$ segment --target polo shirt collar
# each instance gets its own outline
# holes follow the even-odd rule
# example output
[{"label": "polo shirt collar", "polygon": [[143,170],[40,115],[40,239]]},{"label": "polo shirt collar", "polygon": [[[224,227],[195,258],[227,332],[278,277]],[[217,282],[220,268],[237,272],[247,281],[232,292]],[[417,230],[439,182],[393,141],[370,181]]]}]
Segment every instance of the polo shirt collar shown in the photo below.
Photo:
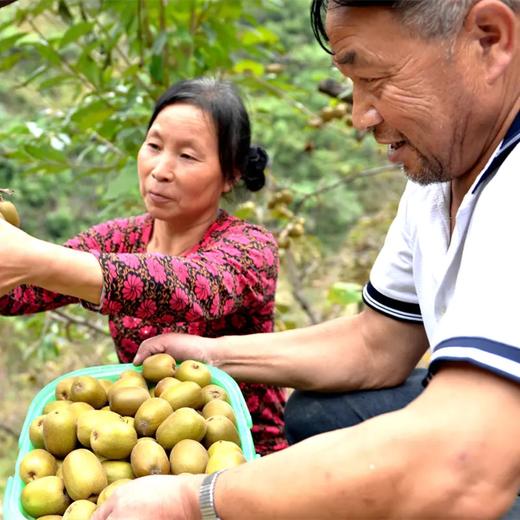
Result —
[{"label": "polo shirt collar", "polygon": [[498,170],[509,154],[520,140],[520,112],[519,112],[508,131],[492,160],[488,164],[484,171],[481,175],[471,192],[473,194],[475,194],[481,185]]}]

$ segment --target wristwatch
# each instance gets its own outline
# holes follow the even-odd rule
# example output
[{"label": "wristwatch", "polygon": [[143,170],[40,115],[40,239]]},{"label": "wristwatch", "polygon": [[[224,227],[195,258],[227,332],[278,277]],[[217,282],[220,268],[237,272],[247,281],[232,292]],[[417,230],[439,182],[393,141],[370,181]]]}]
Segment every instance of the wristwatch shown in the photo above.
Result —
[{"label": "wristwatch", "polygon": [[217,478],[224,470],[220,470],[205,477],[202,482],[199,492],[199,506],[202,520],[221,520],[218,516],[215,508],[214,491]]}]

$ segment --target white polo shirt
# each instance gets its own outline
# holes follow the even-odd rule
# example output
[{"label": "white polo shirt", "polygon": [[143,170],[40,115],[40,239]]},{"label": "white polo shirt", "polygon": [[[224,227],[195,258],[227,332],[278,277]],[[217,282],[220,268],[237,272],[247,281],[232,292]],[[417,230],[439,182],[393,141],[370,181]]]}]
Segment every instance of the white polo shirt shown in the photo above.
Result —
[{"label": "white polo shirt", "polygon": [[432,352],[429,372],[434,373],[440,362],[448,360],[466,361],[506,377],[520,382],[520,194],[520,134],[520,113],[503,141],[464,198],[457,213],[456,224],[451,239],[449,220],[450,182],[422,186],[409,182],[402,197],[396,218],[390,228],[383,247],[372,269],[369,283],[365,286],[363,296],[366,304],[376,310],[396,319],[424,324]]}]

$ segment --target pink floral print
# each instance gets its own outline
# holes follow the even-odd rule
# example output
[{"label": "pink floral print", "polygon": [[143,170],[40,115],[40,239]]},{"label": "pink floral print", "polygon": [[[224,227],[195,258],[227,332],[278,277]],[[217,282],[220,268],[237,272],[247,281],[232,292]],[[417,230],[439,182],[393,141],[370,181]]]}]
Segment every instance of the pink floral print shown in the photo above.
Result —
[{"label": "pink floral print", "polygon": [[[172,257],[160,254],[147,254],[146,248],[153,231],[153,219],[149,214],[101,223],[65,243],[67,247],[90,252],[97,257],[103,272],[103,298],[99,306],[35,287],[19,286],[0,299],[0,315],[24,314],[54,309],[68,304],[79,303],[89,309],[108,315],[110,331],[120,362],[131,362],[141,342],[149,337],[174,331],[211,337],[273,331],[274,299],[278,269],[277,245],[274,237],[263,228],[247,223],[220,211],[217,219],[208,229],[199,243],[183,256]],[[283,410],[286,398],[284,390],[257,384],[240,384],[253,420],[252,431],[258,453],[263,455],[286,447],[283,431]]]}]

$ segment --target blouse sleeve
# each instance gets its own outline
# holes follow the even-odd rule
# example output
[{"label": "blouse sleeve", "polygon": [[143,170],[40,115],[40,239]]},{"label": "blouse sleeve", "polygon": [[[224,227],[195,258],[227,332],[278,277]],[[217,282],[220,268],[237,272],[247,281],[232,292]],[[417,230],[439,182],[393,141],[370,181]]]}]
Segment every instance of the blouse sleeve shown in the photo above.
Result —
[{"label": "blouse sleeve", "polygon": [[[0,298],[0,315],[9,316],[29,314],[51,310],[70,304],[79,303],[77,298],[53,292],[39,287],[27,285],[20,285],[12,290],[7,294]],[[111,239],[120,226],[120,222],[99,224],[80,234],[68,240],[63,246],[76,250],[90,252],[97,254],[103,249],[107,239]]]},{"label": "blouse sleeve", "polygon": [[[278,258],[276,241],[272,235],[261,228],[237,220],[228,224],[226,228],[210,239],[195,252],[182,257],[159,254],[99,254],[98,259],[103,270],[104,286],[101,304],[97,310],[104,314],[123,312],[140,318],[169,319],[181,320],[216,319],[235,313],[239,309],[260,310],[266,306],[271,308],[274,296],[278,271]],[[91,304],[84,302],[85,307],[92,308]]]}]

